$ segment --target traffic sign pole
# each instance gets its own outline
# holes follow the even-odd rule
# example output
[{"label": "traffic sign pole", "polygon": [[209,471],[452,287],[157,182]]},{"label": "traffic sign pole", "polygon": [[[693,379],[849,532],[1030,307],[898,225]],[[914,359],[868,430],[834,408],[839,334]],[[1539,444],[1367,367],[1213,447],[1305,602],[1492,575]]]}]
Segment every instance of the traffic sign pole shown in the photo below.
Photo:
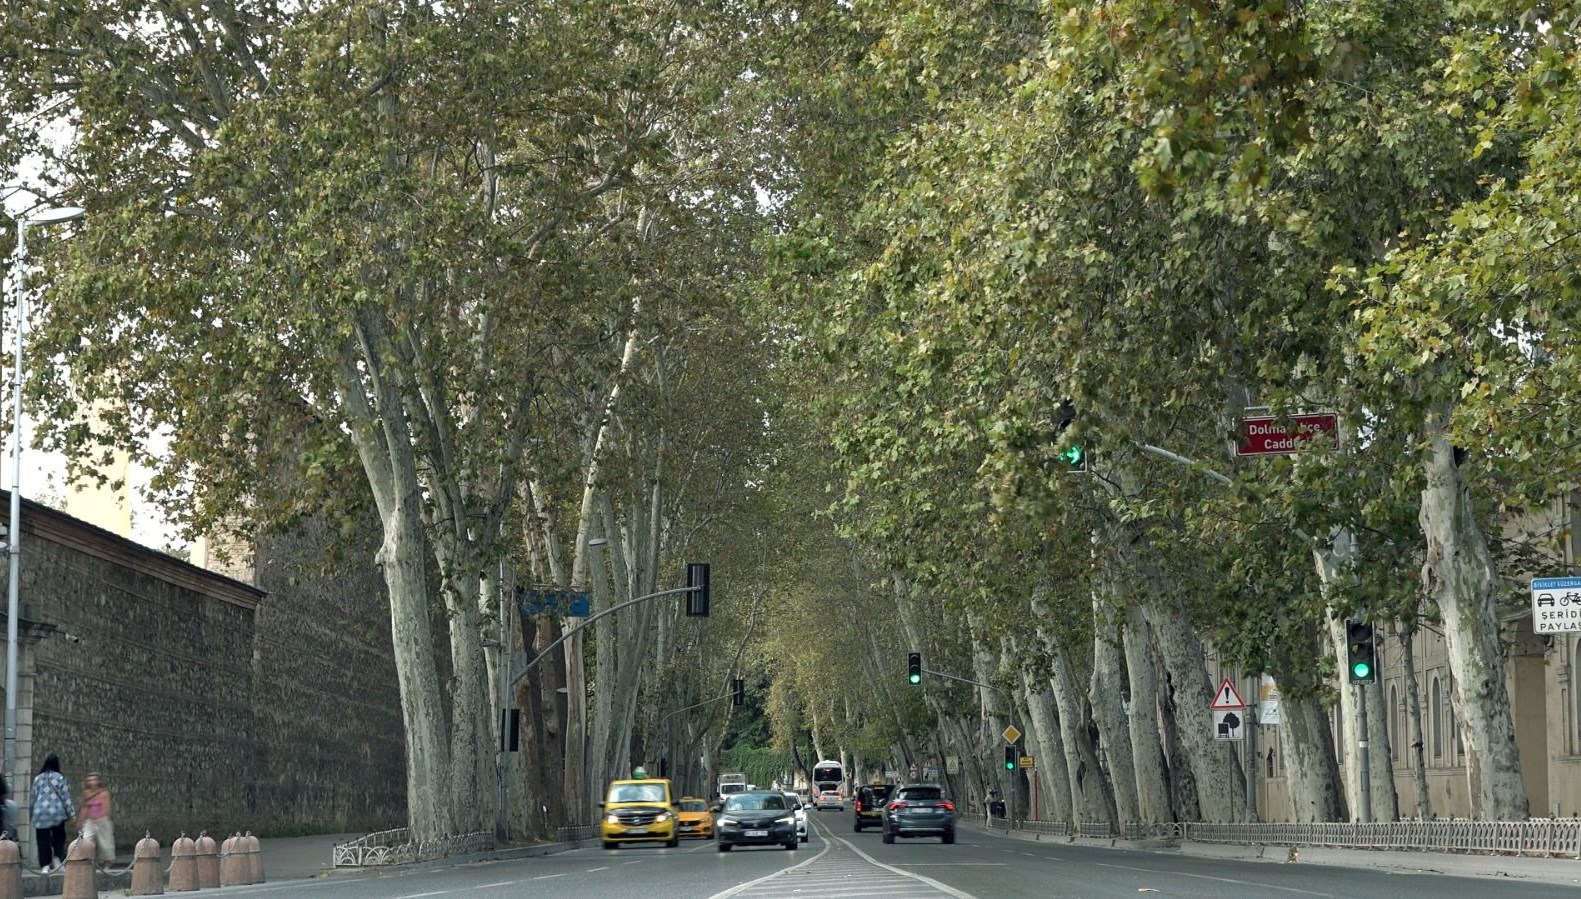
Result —
[{"label": "traffic sign pole", "polygon": [[1370,786],[1370,768],[1368,728],[1367,683],[1355,683],[1358,700],[1358,727],[1359,733],[1358,744],[1359,790],[1360,794],[1359,805],[1359,815],[1361,823],[1369,823],[1373,820],[1372,816]]}]

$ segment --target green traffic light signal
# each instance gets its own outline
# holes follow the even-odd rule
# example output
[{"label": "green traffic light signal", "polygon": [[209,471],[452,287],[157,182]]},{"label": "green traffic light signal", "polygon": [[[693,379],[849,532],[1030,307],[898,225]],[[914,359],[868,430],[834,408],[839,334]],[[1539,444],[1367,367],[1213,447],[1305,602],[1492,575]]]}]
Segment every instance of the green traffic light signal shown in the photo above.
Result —
[{"label": "green traffic light signal", "polygon": [[1004,747],[1004,766],[1007,771],[1015,771],[1017,764],[1017,747],[1013,744]]},{"label": "green traffic light signal", "polygon": [[1371,675],[1371,666],[1366,662],[1356,662],[1352,667],[1352,676],[1354,680],[1361,681],[1370,679]]},{"label": "green traffic light signal", "polygon": [[920,684],[921,680],[920,674],[914,673],[909,675],[909,682],[914,685]]},{"label": "green traffic light signal", "polygon": [[1087,471],[1087,456],[1083,447],[1079,446],[1071,446],[1059,453],[1058,458],[1067,465],[1070,471],[1079,473]]},{"label": "green traffic light signal", "polygon": [[922,667],[921,656],[919,652],[910,652],[907,657],[908,671],[908,682],[912,685],[920,685],[922,678]]}]

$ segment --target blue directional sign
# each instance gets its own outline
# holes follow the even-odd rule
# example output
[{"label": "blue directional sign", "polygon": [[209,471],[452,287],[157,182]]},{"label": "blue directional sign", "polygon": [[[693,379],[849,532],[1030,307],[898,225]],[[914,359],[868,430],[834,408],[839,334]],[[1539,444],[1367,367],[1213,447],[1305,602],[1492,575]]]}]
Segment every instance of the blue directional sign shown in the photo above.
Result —
[{"label": "blue directional sign", "polygon": [[523,587],[518,590],[520,611],[523,616],[529,617],[547,614],[557,614],[572,617],[588,617],[590,613],[589,594],[585,591],[551,590]]},{"label": "blue directional sign", "polygon": [[1534,632],[1539,634],[1581,631],[1581,577],[1557,577],[1553,578],[1536,578],[1531,581],[1531,590],[1533,615],[1532,622]]}]

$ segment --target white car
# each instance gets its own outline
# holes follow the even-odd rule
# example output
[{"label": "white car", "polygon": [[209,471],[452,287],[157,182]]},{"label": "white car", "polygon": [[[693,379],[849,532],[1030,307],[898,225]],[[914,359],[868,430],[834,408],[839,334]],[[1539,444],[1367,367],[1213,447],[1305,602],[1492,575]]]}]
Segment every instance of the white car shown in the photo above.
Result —
[{"label": "white car", "polygon": [[783,792],[794,811],[796,822],[796,829],[800,842],[804,843],[808,842],[808,834],[807,807],[798,794],[793,792]]}]

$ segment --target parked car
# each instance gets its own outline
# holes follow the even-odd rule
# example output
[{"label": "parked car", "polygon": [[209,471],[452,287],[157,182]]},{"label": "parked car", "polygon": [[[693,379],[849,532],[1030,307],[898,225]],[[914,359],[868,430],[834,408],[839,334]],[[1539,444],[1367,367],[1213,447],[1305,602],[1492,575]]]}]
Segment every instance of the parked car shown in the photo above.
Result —
[{"label": "parked car", "polygon": [[855,811],[854,830],[859,833],[866,827],[876,825],[882,827],[882,820],[884,809],[894,788],[892,784],[873,784],[862,787],[857,791],[854,806]]},{"label": "parked car", "polygon": [[670,847],[678,846],[677,805],[674,800],[669,779],[638,778],[627,780],[615,780],[608,785],[605,802],[598,804],[601,812],[600,835],[604,849],[614,849],[624,842],[661,842]]},{"label": "parked car", "polygon": [[680,802],[680,809],[677,815],[681,836],[695,836],[711,840],[714,835],[714,819],[709,803],[703,799],[695,797],[683,797]]},{"label": "parked car", "polygon": [[725,799],[716,823],[716,837],[719,852],[728,852],[737,845],[781,845],[788,850],[795,850],[799,842],[795,812],[786,796],[782,792],[757,791],[736,794]]},{"label": "parked car", "polygon": [[784,792],[787,802],[791,803],[796,819],[796,828],[800,842],[804,843],[808,841],[808,829],[807,809],[798,793],[790,792]]},{"label": "parked car", "polygon": [[943,843],[950,844],[955,841],[955,804],[948,799],[943,787],[935,784],[914,784],[897,787],[883,811],[883,843],[893,843],[896,837],[939,836]]}]

